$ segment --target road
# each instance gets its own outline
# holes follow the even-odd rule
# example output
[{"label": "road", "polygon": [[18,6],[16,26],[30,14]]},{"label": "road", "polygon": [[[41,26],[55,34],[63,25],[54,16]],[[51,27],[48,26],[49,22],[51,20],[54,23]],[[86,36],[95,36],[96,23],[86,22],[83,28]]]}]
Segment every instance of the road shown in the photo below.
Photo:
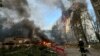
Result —
[{"label": "road", "polygon": [[[81,55],[78,48],[66,48],[65,50],[67,55],[65,56],[81,56]],[[92,48],[88,49],[90,53],[90,55],[88,52],[87,56],[100,56],[100,50],[96,50]]]}]

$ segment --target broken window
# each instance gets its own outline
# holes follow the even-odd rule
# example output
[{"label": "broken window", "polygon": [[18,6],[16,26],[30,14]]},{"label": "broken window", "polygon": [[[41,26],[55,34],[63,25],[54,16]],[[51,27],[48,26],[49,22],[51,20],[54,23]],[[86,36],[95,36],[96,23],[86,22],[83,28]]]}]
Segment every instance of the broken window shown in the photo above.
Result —
[{"label": "broken window", "polygon": [[0,0],[0,7],[3,7],[2,0]]}]

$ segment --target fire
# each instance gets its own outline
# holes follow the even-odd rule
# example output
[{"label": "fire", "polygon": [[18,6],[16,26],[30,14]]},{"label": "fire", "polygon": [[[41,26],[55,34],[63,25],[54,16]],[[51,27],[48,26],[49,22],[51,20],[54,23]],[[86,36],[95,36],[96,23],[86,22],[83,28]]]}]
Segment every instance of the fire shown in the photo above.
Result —
[{"label": "fire", "polygon": [[49,42],[43,41],[42,43],[44,46],[51,47],[51,43]]}]

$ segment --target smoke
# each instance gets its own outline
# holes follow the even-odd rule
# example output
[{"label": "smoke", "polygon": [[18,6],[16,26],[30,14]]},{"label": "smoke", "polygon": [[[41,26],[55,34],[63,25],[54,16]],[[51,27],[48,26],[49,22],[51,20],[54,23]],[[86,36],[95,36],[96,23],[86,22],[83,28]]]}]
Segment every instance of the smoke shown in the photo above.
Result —
[{"label": "smoke", "polygon": [[46,7],[45,5],[40,2],[38,1],[40,0],[36,1],[38,0],[27,0],[27,1],[29,5],[30,11],[29,10],[30,15],[29,20],[31,20],[35,22],[33,23],[39,27],[44,27],[44,19],[45,15],[44,12],[46,11],[44,11]]},{"label": "smoke", "polygon": [[[7,25],[7,24],[5,24],[5,27],[7,27],[7,28],[4,29],[1,29],[4,28],[4,25],[3,26],[2,25],[0,25],[0,40],[2,40],[8,37],[28,37],[31,38],[32,37],[32,33],[34,28],[35,28],[34,23],[32,21],[29,21],[28,19],[25,19],[15,24],[12,25],[11,28],[8,28],[8,27],[10,27],[11,24],[9,24]],[[3,19],[2,21],[4,21]],[[9,26],[7,27],[7,26]]]},{"label": "smoke", "polygon": [[28,6],[27,0],[3,0],[2,3],[3,1],[3,6],[9,9],[16,11],[19,15],[19,16],[28,17],[29,17],[28,8],[27,10]]},{"label": "smoke", "polygon": [[[0,10],[0,17],[1,15],[0,21],[3,17],[4,19],[5,17],[6,21],[4,21],[1,25],[5,26],[2,28],[11,28],[13,24],[13,23],[17,23],[23,20],[24,19],[28,19],[29,15],[28,8],[28,4],[26,0],[2,0],[2,3],[4,7],[1,7]],[[7,26],[9,27],[4,27]]]},{"label": "smoke", "polygon": [[31,37],[32,33],[32,29],[35,27],[33,27],[34,25],[33,24],[35,23],[30,23],[32,22],[28,19],[30,15],[28,11],[29,9],[28,8],[28,4],[26,0],[3,0],[2,2],[4,7],[1,7],[0,10],[0,40],[6,39],[4,38],[7,37],[5,38],[9,37],[20,36]]},{"label": "smoke", "polygon": [[47,5],[52,8],[53,7],[57,7],[61,9],[63,11],[69,9],[72,5],[72,4],[77,2],[81,3],[86,4],[86,1],[84,0],[41,0],[41,2]]},{"label": "smoke", "polygon": [[62,10],[64,10],[65,9],[64,4],[62,0],[41,0],[41,2],[52,8],[53,7],[57,7],[61,9]]},{"label": "smoke", "polygon": [[[33,16],[32,18],[32,19],[37,20],[37,17],[35,14],[36,14],[38,15],[38,12],[36,13],[34,9],[35,15],[34,13],[35,16],[29,12],[30,10],[29,11],[29,6],[26,0],[3,0],[3,3],[4,7],[0,8],[0,40],[2,40],[8,37],[22,37],[20,36],[25,37],[30,37],[31,38],[33,33],[33,29],[35,32],[39,29],[35,29],[38,28],[34,25],[34,21],[32,21],[34,20],[30,21],[30,17],[32,16]],[[40,34],[43,35],[43,33],[41,34],[41,33],[36,35],[40,35]],[[43,16],[40,17],[38,16],[38,18],[43,18],[41,17]],[[42,37],[41,37],[41,38],[45,39]],[[39,19],[38,20],[39,22]]]}]

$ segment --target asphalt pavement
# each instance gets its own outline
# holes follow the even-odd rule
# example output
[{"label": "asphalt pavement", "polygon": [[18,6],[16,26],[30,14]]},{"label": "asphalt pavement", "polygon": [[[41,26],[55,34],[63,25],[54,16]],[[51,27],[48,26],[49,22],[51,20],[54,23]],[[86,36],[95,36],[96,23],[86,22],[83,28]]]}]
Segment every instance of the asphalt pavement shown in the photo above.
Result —
[{"label": "asphalt pavement", "polygon": [[[78,48],[66,48],[65,51],[66,52],[66,56],[81,56],[81,53],[80,53]],[[92,49],[94,48],[90,48],[88,49],[90,53],[87,53],[87,56],[100,56],[100,50]]]}]

